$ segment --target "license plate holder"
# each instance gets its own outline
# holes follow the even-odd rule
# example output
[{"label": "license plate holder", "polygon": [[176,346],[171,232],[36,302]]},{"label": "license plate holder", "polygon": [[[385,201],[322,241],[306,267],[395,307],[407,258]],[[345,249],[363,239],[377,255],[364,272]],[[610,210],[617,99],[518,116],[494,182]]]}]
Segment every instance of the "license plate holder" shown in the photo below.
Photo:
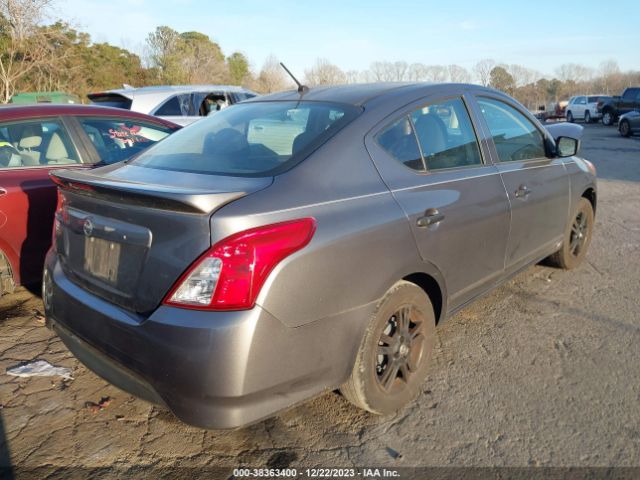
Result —
[{"label": "license plate holder", "polygon": [[121,244],[95,237],[85,237],[84,262],[84,270],[95,277],[114,285],[117,283],[121,248]]}]

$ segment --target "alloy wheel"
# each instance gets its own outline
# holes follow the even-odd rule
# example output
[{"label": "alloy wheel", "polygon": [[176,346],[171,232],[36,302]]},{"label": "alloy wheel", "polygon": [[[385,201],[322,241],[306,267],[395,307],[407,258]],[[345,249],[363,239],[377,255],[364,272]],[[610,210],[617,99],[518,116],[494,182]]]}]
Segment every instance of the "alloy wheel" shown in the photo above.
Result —
[{"label": "alloy wheel", "polygon": [[413,373],[417,371],[424,357],[426,337],[425,333],[425,320],[416,308],[410,305],[403,305],[389,318],[378,342],[375,370],[378,383],[383,390],[389,393],[393,393],[404,388],[411,380]]},{"label": "alloy wheel", "polygon": [[570,253],[575,257],[578,257],[588,239],[588,228],[589,228],[587,216],[581,211],[576,217],[572,225],[569,249]]}]

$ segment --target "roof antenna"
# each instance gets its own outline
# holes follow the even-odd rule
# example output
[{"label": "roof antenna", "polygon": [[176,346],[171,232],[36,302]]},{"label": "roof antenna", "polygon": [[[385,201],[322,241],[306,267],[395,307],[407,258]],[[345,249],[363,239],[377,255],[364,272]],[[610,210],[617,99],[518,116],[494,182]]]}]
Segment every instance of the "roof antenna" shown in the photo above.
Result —
[{"label": "roof antenna", "polygon": [[300,83],[287,67],[283,64],[285,63],[279,62],[282,67],[298,86],[298,87],[297,91],[302,95],[308,92],[309,91],[309,87]]}]

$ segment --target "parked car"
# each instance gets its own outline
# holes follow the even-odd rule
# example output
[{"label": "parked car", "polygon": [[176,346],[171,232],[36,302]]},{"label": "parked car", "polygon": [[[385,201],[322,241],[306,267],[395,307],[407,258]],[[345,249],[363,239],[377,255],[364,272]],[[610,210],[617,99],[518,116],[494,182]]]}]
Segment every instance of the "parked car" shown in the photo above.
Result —
[{"label": "parked car", "polygon": [[568,122],[573,122],[576,120],[582,120],[586,123],[590,123],[600,118],[601,114],[598,110],[597,106],[599,102],[604,102],[609,101],[612,97],[604,95],[580,95],[578,96],[571,97],[565,110],[565,117]]},{"label": "parked car", "polygon": [[17,93],[10,98],[9,103],[19,105],[42,103],[67,104],[82,104],[80,98],[75,95],[64,92],[54,91],[56,92],[31,92]]},{"label": "parked car", "polygon": [[162,139],[180,127],[169,122],[145,115],[110,108],[75,105],[35,105],[31,106],[7,106],[0,108],[0,294],[12,291],[15,285],[40,284],[45,255],[51,243],[53,216],[56,204],[56,189],[49,177],[50,172],[62,169],[85,169],[100,164],[108,164],[126,159]]},{"label": "parked car", "polygon": [[619,131],[622,136],[627,137],[631,136],[632,134],[636,134],[640,133],[640,110],[635,110],[626,113],[621,116],[619,120]]},{"label": "parked car", "polygon": [[42,284],[47,323],[80,360],[108,381],[140,397],[166,406],[184,422],[207,428],[229,428],[251,423],[317,394],[337,388],[354,404],[377,414],[395,412],[421,392],[434,348],[436,324],[527,266],[546,258],[559,267],[574,268],[584,259],[591,239],[596,201],[595,167],[576,155],[582,127],[565,123],[551,127],[556,139],[517,101],[493,89],[455,84],[374,84],[327,87],[268,95],[244,102],[185,128],[129,162],[88,171],[54,172],[61,200],[56,216],[55,248],[49,253]]},{"label": "parked car", "polygon": [[615,96],[598,104],[597,108],[601,116],[603,125],[609,126],[615,124],[621,115],[634,110],[640,108],[640,87],[630,87],[625,90],[622,96]]},{"label": "parked car", "polygon": [[163,118],[184,126],[221,109],[244,100],[255,97],[257,94],[242,87],[225,85],[188,85],[186,86],[156,86],[136,88],[128,86],[126,88],[89,94],[88,98],[92,103],[135,111]]}]

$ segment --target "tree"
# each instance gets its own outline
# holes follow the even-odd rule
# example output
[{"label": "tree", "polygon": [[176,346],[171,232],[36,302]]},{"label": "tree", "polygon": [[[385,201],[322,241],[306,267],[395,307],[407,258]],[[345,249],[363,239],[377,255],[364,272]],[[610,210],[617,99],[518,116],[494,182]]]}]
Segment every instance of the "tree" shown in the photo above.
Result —
[{"label": "tree", "polygon": [[181,43],[180,34],[176,31],[166,26],[158,26],[156,30],[148,35],[146,40],[150,66],[157,69],[158,76],[160,81],[166,83],[182,83],[183,73],[180,69],[180,57]]},{"label": "tree", "polygon": [[474,67],[473,66],[473,71],[481,85],[488,86],[490,82],[490,76],[492,69],[496,66],[496,62],[492,59],[483,59],[478,61]]},{"label": "tree", "polygon": [[448,66],[447,69],[449,77],[449,81],[456,83],[469,83],[471,80],[471,76],[465,68],[458,65],[453,64]]},{"label": "tree", "polygon": [[512,94],[515,88],[515,83],[513,78],[506,69],[502,66],[496,66],[491,70],[490,74],[490,78],[489,85],[493,88],[500,90],[508,94]]},{"label": "tree", "polygon": [[260,92],[270,93],[280,91],[288,87],[290,84],[287,77],[278,60],[274,55],[270,55],[266,60],[259,74],[257,81],[257,87]]},{"label": "tree", "polygon": [[241,85],[247,78],[250,75],[249,62],[246,56],[239,52],[235,52],[227,57],[227,64],[229,72],[230,80],[232,84]]},{"label": "tree", "polygon": [[347,78],[344,72],[338,67],[327,60],[319,58],[311,69],[305,71],[305,82],[309,85],[331,85],[347,83]]},{"label": "tree", "polygon": [[226,81],[228,76],[227,67],[224,56],[219,45],[211,40],[208,36],[199,32],[192,31],[181,33],[177,45],[177,52],[179,56],[177,63],[180,67],[185,83],[195,84],[214,83],[222,83]]},{"label": "tree", "polygon": [[16,89],[16,85],[37,69],[52,63],[55,59],[52,50],[51,34],[48,30],[39,28],[39,25],[46,16],[52,5],[52,0],[0,0],[0,93],[2,101],[6,103],[12,96]]}]

